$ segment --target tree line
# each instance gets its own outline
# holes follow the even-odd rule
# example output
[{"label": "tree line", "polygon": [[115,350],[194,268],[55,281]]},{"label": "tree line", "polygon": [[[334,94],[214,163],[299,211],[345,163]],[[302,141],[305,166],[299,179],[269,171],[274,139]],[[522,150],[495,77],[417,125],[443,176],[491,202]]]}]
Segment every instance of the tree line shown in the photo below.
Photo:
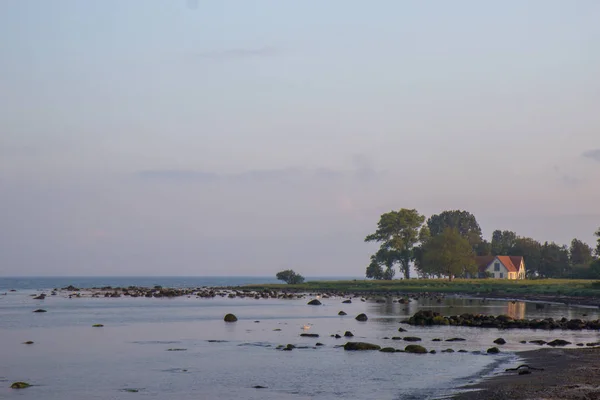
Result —
[{"label": "tree line", "polygon": [[405,280],[410,278],[410,268],[412,264],[420,277],[446,277],[450,279],[455,277],[476,276],[478,271],[474,256],[488,256],[503,255],[524,257],[527,278],[563,278],[600,279],[600,228],[594,233],[598,240],[595,249],[577,238],[573,239],[569,246],[546,241],[542,243],[532,238],[520,236],[515,232],[506,230],[494,230],[490,242],[483,238],[481,229],[474,215],[466,211],[458,210],[445,211],[427,218],[416,210],[403,208],[397,211],[391,211],[381,215],[375,232],[366,236],[365,242],[376,242],[380,244],[379,248],[370,258],[370,263],[366,270],[366,277],[376,279],[394,279],[397,265]]}]

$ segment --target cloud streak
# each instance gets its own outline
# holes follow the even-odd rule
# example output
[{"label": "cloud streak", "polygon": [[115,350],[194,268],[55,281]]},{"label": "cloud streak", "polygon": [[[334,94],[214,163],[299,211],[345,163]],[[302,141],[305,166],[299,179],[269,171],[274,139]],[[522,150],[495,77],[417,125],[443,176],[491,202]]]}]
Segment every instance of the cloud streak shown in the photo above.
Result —
[{"label": "cloud streak", "polygon": [[584,151],[586,152],[582,153],[582,157],[591,159],[592,160],[598,162],[600,162],[600,149],[591,149],[593,150]]}]

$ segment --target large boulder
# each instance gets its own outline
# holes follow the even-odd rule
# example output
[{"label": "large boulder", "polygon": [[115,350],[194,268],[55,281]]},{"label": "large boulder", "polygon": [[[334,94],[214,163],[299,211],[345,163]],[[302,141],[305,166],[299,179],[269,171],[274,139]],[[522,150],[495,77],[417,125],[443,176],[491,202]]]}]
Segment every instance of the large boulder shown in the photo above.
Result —
[{"label": "large boulder", "polygon": [[406,346],[404,350],[408,353],[422,354],[426,354],[428,352],[425,347],[418,345],[411,344],[411,345]]},{"label": "large boulder", "polygon": [[311,305],[320,305],[322,304],[318,299],[314,299],[310,301],[306,304]]},{"label": "large boulder", "polygon": [[381,346],[369,343],[363,342],[347,342],[344,346],[344,350],[354,351],[363,350],[380,350]]},{"label": "large boulder", "polygon": [[226,322],[236,322],[238,320],[236,316],[233,314],[229,313],[225,315],[224,320]]},{"label": "large boulder", "polygon": [[368,320],[368,318],[366,314],[362,313],[358,315],[354,318],[358,321],[363,321],[363,322]]}]

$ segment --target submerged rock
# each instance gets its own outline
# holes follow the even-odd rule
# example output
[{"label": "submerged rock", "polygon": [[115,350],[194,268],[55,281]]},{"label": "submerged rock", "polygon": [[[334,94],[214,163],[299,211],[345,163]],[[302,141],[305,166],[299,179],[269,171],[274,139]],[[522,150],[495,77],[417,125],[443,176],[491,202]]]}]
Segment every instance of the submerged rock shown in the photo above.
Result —
[{"label": "submerged rock", "polygon": [[26,382],[22,382],[18,381],[20,382],[15,382],[10,385],[11,389],[22,389],[27,388],[31,386],[32,385]]},{"label": "submerged rock", "polygon": [[397,350],[391,347],[385,347],[378,350],[381,352],[391,353],[395,353],[396,351]]},{"label": "submerged rock", "polygon": [[104,327],[104,325],[102,324],[96,324],[92,325],[92,327]]},{"label": "submerged rock", "polygon": [[398,332],[407,332],[407,330],[401,327],[399,327],[398,330]]},{"label": "submerged rock", "polygon": [[358,321],[359,321],[363,322],[368,320],[368,318],[366,314],[362,313],[358,315],[354,318]]},{"label": "submerged rock", "polygon": [[499,345],[503,345],[507,343],[506,342],[505,339],[501,338],[498,338],[492,342]]},{"label": "submerged rock", "polygon": [[487,353],[490,354],[497,354],[501,351],[496,347],[492,347],[488,349],[487,348]]},{"label": "submerged rock", "polygon": [[35,343],[32,341],[27,341],[22,344],[30,345]]},{"label": "submerged rock", "polygon": [[300,336],[303,337],[319,337],[319,334],[311,333],[301,333]]},{"label": "submerged rock", "polygon": [[422,354],[426,354],[428,352],[427,349],[422,346],[412,344],[405,347],[404,351],[408,353]]},{"label": "submerged rock", "polygon": [[467,339],[462,338],[454,337],[456,338],[452,338],[445,340],[448,342],[453,342],[464,341]]},{"label": "submerged rock", "polygon": [[349,299],[347,300],[342,301],[343,304],[350,304],[353,302]]},{"label": "submerged rock", "polygon": [[529,341],[529,343],[540,345],[543,345],[547,343],[546,341],[542,340],[531,340],[533,341]]},{"label": "submerged rock", "polygon": [[38,309],[33,311],[35,313],[44,313],[48,311],[43,309],[42,309]]},{"label": "submerged rock", "polygon": [[311,305],[320,305],[322,304],[318,299],[314,299],[310,301],[306,304]]},{"label": "submerged rock", "polygon": [[556,339],[552,341],[547,343],[547,345],[554,347],[557,346],[565,346],[570,344],[572,343],[562,339]]},{"label": "submerged rock", "polygon": [[354,351],[363,350],[380,350],[381,346],[369,343],[363,342],[347,342],[344,346],[344,350]]},{"label": "submerged rock", "polygon": [[238,320],[236,316],[233,314],[229,313],[225,315],[224,320],[226,322],[236,322]]},{"label": "submerged rock", "polygon": [[421,338],[417,337],[414,337],[408,336],[403,338],[404,341],[412,342],[421,341]]}]

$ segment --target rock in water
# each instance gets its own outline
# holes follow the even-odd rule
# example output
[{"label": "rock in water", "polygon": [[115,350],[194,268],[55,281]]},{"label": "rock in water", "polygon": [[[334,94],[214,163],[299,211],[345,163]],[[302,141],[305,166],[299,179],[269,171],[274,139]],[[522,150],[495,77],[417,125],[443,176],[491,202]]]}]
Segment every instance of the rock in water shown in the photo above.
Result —
[{"label": "rock in water", "polygon": [[319,334],[309,333],[303,333],[299,335],[302,337],[319,337]]},{"label": "rock in water", "polygon": [[495,340],[494,339],[494,343],[499,345],[503,345],[507,343],[506,342],[503,338],[499,338]]},{"label": "rock in water", "polygon": [[96,324],[92,325],[92,327],[102,327],[105,325],[101,324]]},{"label": "rock in water", "polygon": [[353,302],[349,299],[347,300],[342,301],[343,304],[350,304]]},{"label": "rock in water", "polygon": [[408,336],[403,338],[404,341],[412,342],[421,341],[421,338],[417,337],[412,337]]},{"label": "rock in water", "polygon": [[24,382],[15,382],[11,384],[11,389],[22,389],[27,388],[31,386],[31,384]]},{"label": "rock in water", "polygon": [[397,351],[394,348],[390,347],[386,347],[379,350],[381,352],[391,353],[395,353]]},{"label": "rock in water", "polygon": [[344,346],[344,350],[354,351],[363,350],[379,350],[382,348],[378,345],[364,342],[347,342]]},{"label": "rock in water", "polygon": [[426,354],[428,351],[422,346],[412,344],[414,345],[409,345],[405,347],[405,352],[409,353],[422,354]]},{"label": "rock in water", "polygon": [[311,305],[320,305],[322,304],[318,299],[314,299],[310,301],[306,304]]},{"label": "rock in water", "polygon": [[501,351],[496,347],[492,347],[487,350],[488,355],[489,354],[497,354]]},{"label": "rock in water", "polygon": [[340,316],[344,316],[348,314],[347,313],[343,311],[341,311],[337,314]]},{"label": "rock in water", "polygon": [[46,310],[42,309],[36,309],[38,310],[34,310],[33,312],[38,313],[43,313],[47,312]]},{"label": "rock in water", "polygon": [[32,341],[27,341],[22,344],[24,344],[28,345],[33,344],[35,343]]},{"label": "rock in water", "polygon": [[362,313],[358,315],[357,315],[355,319],[358,321],[363,321],[363,322],[368,320],[368,316],[367,318],[366,314]]},{"label": "rock in water", "polygon": [[347,330],[344,334],[345,337],[352,337],[354,336],[352,332],[348,331]]},{"label": "rock in water", "polygon": [[547,345],[554,347],[555,346],[563,346],[571,344],[572,343],[565,340],[560,339],[556,339],[552,341],[547,343]]},{"label": "rock in water", "polygon": [[225,315],[224,320],[226,322],[236,322],[238,320],[236,316],[233,314],[230,313]]}]

